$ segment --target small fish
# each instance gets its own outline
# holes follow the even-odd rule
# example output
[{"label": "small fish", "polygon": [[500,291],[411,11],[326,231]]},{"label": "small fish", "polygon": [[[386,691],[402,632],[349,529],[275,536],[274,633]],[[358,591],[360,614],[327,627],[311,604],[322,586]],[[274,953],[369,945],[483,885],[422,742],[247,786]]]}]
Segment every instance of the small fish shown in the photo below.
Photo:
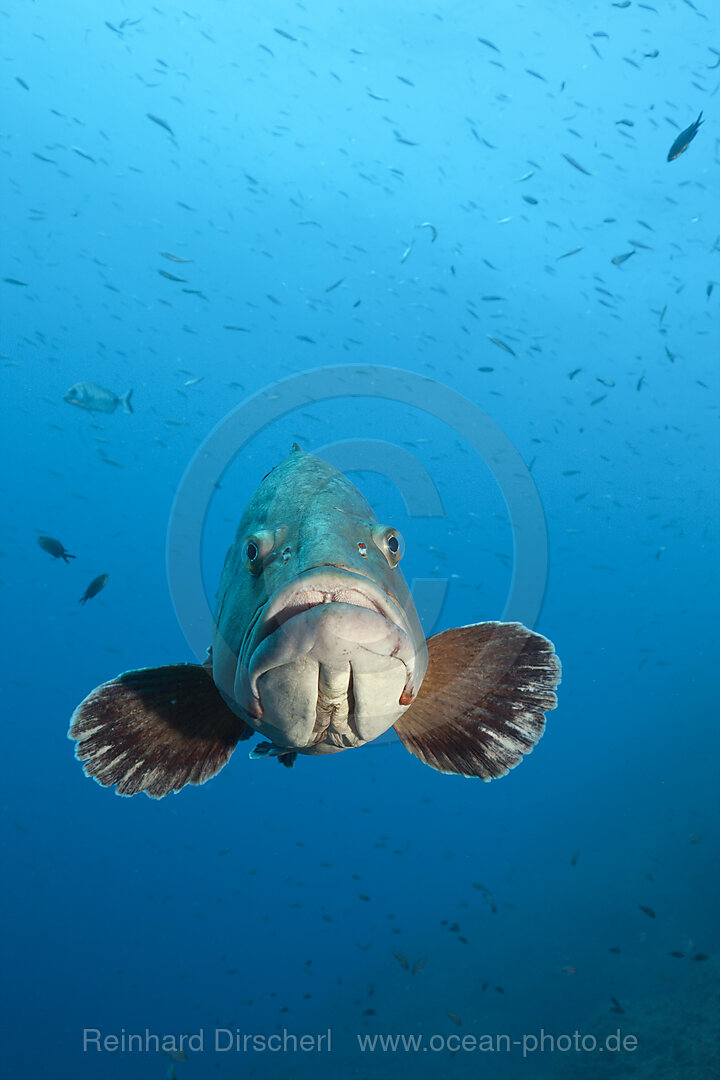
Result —
[{"label": "small fish", "polygon": [[223,324],[223,328],[227,330],[241,332],[251,332],[249,328],[245,328],[241,326],[233,324]]},{"label": "small fish", "polygon": [[179,1048],[172,1048],[170,1049],[164,1049],[163,1051],[172,1062],[185,1062],[188,1060],[186,1050]]},{"label": "small fish", "polygon": [[6,277],[2,279],[5,281],[5,282],[16,286],[27,287],[28,283],[16,278],[12,277]]},{"label": "small fish", "polygon": [[173,274],[163,269],[159,269],[158,272],[159,274],[168,280],[178,283],[186,283],[187,279],[181,277]]},{"label": "small fish", "polygon": [[513,351],[513,349],[499,339],[496,338],[490,335],[487,335],[488,339],[498,347],[513,356],[513,357],[517,357],[518,354]]},{"label": "small fish", "polygon": [[402,968],[405,970],[409,970],[409,963],[407,959],[403,954],[398,951],[394,951],[393,954]]},{"label": "small fish", "polygon": [[204,379],[204,375],[199,377],[195,377],[187,380],[182,384],[186,387],[191,387],[199,384]]},{"label": "small fish", "polygon": [[685,958],[685,954],[679,951],[670,951],[669,954],[672,957],[676,958],[681,959]]},{"label": "small fish", "polygon": [[411,253],[413,249],[413,243],[411,243],[405,250],[400,260],[401,264],[405,262]]},{"label": "small fish", "polygon": [[161,118],[147,112],[146,117],[169,133],[170,135],[174,137],[174,132],[168,122]]},{"label": "small fish", "polygon": [[654,919],[656,918],[656,914],[653,909],[644,905],[638,905],[639,909],[649,917]]},{"label": "small fish", "polygon": [[567,252],[557,257],[556,262],[574,255],[584,250],[584,247],[578,247]]},{"label": "small fish", "polygon": [[329,286],[324,290],[326,294],[332,292],[337,288],[344,282],[345,278],[343,278],[338,280]]},{"label": "small fish", "polygon": [[[206,782],[227,763],[237,743],[259,733],[267,740],[254,746],[252,759],[272,759],[290,768],[299,754],[329,754],[365,745],[393,727],[404,747],[431,768],[491,780],[517,765],[543,733],[545,712],[555,707],[560,668],[550,642],[517,623],[479,623],[446,630],[426,640],[407,585],[398,566],[405,546],[393,526],[380,524],[358,489],[334,467],[294,445],[289,456],[266,475],[243,513],[219,583],[215,634],[207,664],[182,664],[127,672],[91,692],[76,709],[69,730],[87,774],[127,795],[143,792],[158,799],[189,784]],[[317,716],[328,718],[324,728],[317,729]]]},{"label": "small fish", "polygon": [[618,947],[609,947],[608,951],[611,953],[616,954],[620,954],[622,950]]},{"label": "small fish", "polygon": [[708,960],[709,958],[708,954],[703,953],[698,951],[692,958],[694,962],[703,962]]},{"label": "small fish", "polygon": [[493,43],[489,40],[478,36],[477,40],[478,42],[495,51],[499,53],[501,50]]},{"label": "small fish", "polygon": [[[580,852],[576,850],[571,857],[570,864],[572,867],[576,866],[579,858]],[[564,475],[569,475],[575,473],[574,470],[569,473],[564,473]]]},{"label": "small fish", "polygon": [[567,154],[563,153],[562,155],[568,163],[576,169],[585,175],[590,176],[594,175],[586,169],[581,165],[573,158]]},{"label": "small fish", "polygon": [[297,38],[293,36],[289,33],[282,29],[278,28],[273,28],[274,32],[288,40],[293,42],[297,41]]},{"label": "small fish", "polygon": [[657,58],[659,55],[659,51],[660,50],[656,49],[648,53],[644,54],[644,58]]},{"label": "small fish", "polygon": [[91,581],[82,597],[80,598],[79,602],[82,606],[90,599],[96,596],[99,592],[103,590],[108,580],[109,575],[106,573],[100,575]]},{"label": "small fish", "polygon": [[668,152],[667,159],[668,162],[674,160],[682,154],[688,147],[690,143],[695,137],[702,122],[702,110],[695,122],[688,127],[676,138]]},{"label": "small fish", "polygon": [[307,343],[316,344],[315,340],[311,337],[307,335],[302,334],[300,335],[296,335],[296,339],[303,342]]},{"label": "small fish", "polygon": [[616,998],[611,996],[610,1001],[612,1002],[612,1006],[611,1011],[618,1014],[622,1014],[626,1011],[622,1007],[619,1002]]},{"label": "small fish", "polygon": [[635,250],[625,253],[617,255],[611,259],[611,263],[616,266],[622,265],[625,262],[634,254],[635,254]]},{"label": "small fish", "polygon": [[75,405],[90,412],[96,412],[113,413],[120,404],[127,413],[133,413],[131,402],[133,392],[132,388],[124,396],[119,397],[111,391],[90,382],[78,382],[69,389],[64,396],[63,401]]},{"label": "small fish", "polygon": [[426,963],[426,957],[422,957],[415,961],[412,968],[411,973],[414,977],[416,975],[422,970]]},{"label": "small fish", "polygon": [[434,243],[436,240],[438,235],[438,231],[436,227],[430,222],[424,222],[417,226],[419,228],[429,228],[432,232],[431,242]]},{"label": "small fish", "polygon": [[477,882],[472,882],[473,887],[482,893],[485,900],[493,914],[497,913],[497,906],[490,890],[485,886]]},{"label": "small fish", "polygon": [[182,258],[175,255],[171,253],[162,251],[160,255],[170,261],[183,264],[192,263],[194,260]]},{"label": "small fish", "polygon": [[77,557],[69,553],[61,542],[53,538],[41,535],[38,539],[38,543],[41,548],[56,559],[62,559],[67,563],[69,559],[73,559]]},{"label": "small fish", "polygon": [[458,1026],[462,1026],[462,1021],[460,1017],[456,1014],[447,1010],[447,1015],[451,1020],[455,1024]]},{"label": "small fish", "polygon": [[78,155],[92,163],[96,163],[96,160],[89,154],[81,148],[76,146],[72,146],[71,149]]},{"label": "small fish", "polygon": [[571,381],[575,377],[584,369],[580,368],[577,368],[579,369],[575,369],[570,373],[569,373],[568,377]]},{"label": "small fish", "polygon": [[20,76],[15,76],[15,81],[23,88],[27,91],[31,90],[29,86]]}]

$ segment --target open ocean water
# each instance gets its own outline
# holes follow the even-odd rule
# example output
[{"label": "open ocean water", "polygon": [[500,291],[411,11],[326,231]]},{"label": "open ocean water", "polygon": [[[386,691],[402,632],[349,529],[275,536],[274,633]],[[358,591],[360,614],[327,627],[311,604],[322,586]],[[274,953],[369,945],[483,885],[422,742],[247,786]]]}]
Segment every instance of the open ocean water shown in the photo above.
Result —
[{"label": "open ocean water", "polygon": [[[2,53],[0,309],[3,386],[2,565],[5,678],[3,705],[2,1074],[9,1077],[120,1080],[539,1077],[707,1080],[720,1076],[718,777],[718,362],[720,358],[720,11],[709,0],[383,3],[79,0],[4,0],[0,6]],[[209,610],[242,510],[262,478],[295,443],[340,467],[406,541],[403,564],[426,634],[485,620],[520,620],[554,642],[564,673],[542,742],[515,771],[488,784],[431,770],[391,737],[341,754],[300,758],[292,770],[249,757],[243,741],[218,777],[162,799],[121,798],[84,776],[66,734],[73,710],[93,688],[126,670],[201,659],[213,635]],[[68,394],[80,382],[105,388],[105,412],[81,407]],[[74,559],[55,558],[41,536],[59,542]]]}]

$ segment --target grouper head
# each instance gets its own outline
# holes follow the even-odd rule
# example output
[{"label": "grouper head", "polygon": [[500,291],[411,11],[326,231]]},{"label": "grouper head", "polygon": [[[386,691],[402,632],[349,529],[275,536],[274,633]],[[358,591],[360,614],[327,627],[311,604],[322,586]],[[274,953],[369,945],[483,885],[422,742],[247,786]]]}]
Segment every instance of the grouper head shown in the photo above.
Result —
[{"label": "grouper head", "polygon": [[379,523],[368,503],[348,479],[322,460],[295,447],[288,458],[266,476],[245,510],[226,560],[217,596],[216,630],[212,650],[212,678],[232,711],[270,740],[274,747],[306,753],[326,753],[361,745],[378,737],[395,723],[417,696],[429,660],[425,640],[409,590],[399,567],[404,542],[397,530]]}]

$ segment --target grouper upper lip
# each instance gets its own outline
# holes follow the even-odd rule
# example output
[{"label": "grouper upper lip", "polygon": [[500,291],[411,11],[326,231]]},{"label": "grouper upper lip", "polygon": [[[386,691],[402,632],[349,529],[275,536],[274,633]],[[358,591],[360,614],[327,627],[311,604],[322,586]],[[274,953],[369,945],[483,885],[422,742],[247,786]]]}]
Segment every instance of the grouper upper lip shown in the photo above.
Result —
[{"label": "grouper upper lip", "polygon": [[341,603],[373,610],[387,619],[410,637],[411,632],[402,609],[391,598],[372,578],[336,564],[322,564],[303,571],[269,597],[253,624],[241,651],[248,660],[260,643],[292,617],[321,604]]},{"label": "grouper upper lip", "polygon": [[402,608],[370,577],[337,564],[322,564],[303,571],[273,593],[257,611],[251,621],[238,653],[234,687],[234,698],[253,717],[263,713],[250,688],[249,673],[258,650],[269,637],[294,617],[318,607],[335,603],[346,608],[352,606],[371,611],[386,620],[399,631],[406,645],[402,650],[410,678],[415,665],[407,652],[418,649],[412,630]]}]

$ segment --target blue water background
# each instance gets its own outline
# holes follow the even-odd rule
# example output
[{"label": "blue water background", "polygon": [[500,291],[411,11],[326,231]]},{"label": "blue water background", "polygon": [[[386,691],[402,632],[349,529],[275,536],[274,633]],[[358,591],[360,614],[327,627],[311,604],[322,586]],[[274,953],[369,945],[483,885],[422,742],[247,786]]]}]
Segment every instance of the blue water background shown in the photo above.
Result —
[{"label": "blue water background", "polygon": [[[617,1020],[633,1031],[633,1005],[683,988],[697,969],[691,955],[718,951],[717,715],[717,386],[720,273],[717,112],[719,20],[711,4],[487,3],[241,4],[208,0],[196,6],[26,2],[2,4],[2,247],[0,283],[3,388],[4,834],[4,1073],[32,1077],[164,1077],[172,1066],[166,1056],[82,1053],[82,1029],[212,1033],[217,1025],[252,1033],[334,1031],[332,1055],[203,1053],[175,1066],[180,1077],[394,1076],[480,1075],[488,1059],[361,1055],[355,1033],[585,1031],[615,996],[627,1009]],[[164,551],[173,499],[189,461],[218,422],[251,395],[304,370],[367,363],[403,369],[449,386],[493,419],[531,467],[547,520],[550,553],[546,597],[536,628],[554,641],[564,666],[558,706],[535,753],[508,777],[488,785],[431,772],[396,743],[299,763],[292,773],[238,751],[217,779],[161,801],[119,798],[84,777],[65,735],[72,710],[94,686],[125,669],[195,659],[175,616]],[[449,595],[435,629],[501,617],[512,578],[513,537],[502,495],[482,457],[433,412],[431,384],[412,407],[372,397],[318,400],[258,432],[228,471],[208,511],[202,567],[211,596],[242,509],[261,477],[297,442],[314,451],[346,439],[378,439],[412,453],[434,480],[446,511],[440,519],[409,514],[392,474],[352,473],[380,516],[404,531],[407,578],[448,578]],[[133,393],[134,414],[89,415],[62,400],[78,379]],[[707,120],[686,153],[668,164],[669,144],[703,109]],[[77,559],[54,562],[35,542],[40,533],[60,538]],[[107,589],[83,608],[77,603],[90,579],[108,572]],[[491,1063],[498,1077],[527,1074],[513,1055]],[[392,953],[427,962],[413,977]],[[492,891],[495,914],[473,881]]]}]

